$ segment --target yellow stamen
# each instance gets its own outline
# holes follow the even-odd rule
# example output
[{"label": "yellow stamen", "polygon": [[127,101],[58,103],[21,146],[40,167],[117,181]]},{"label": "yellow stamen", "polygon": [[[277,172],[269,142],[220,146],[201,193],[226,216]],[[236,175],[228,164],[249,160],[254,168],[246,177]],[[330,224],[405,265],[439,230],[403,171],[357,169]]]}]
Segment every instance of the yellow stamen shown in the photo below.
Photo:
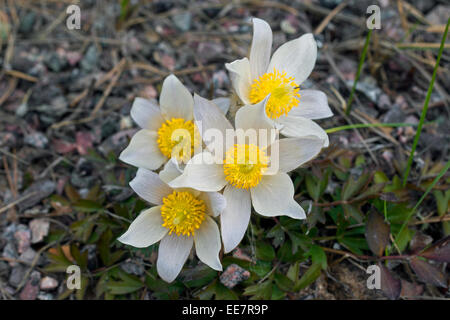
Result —
[{"label": "yellow stamen", "polygon": [[197,199],[190,193],[185,191],[181,192],[174,191],[173,193],[163,198],[163,204],[161,208],[161,214],[163,221],[162,226],[169,229],[169,234],[175,232],[177,236],[184,235],[189,236],[194,234],[204,220],[205,218],[206,206],[203,200]]},{"label": "yellow stamen", "polygon": [[266,73],[253,81],[250,92],[250,103],[255,104],[263,100],[269,94],[271,94],[266,106],[266,112],[269,117],[273,119],[279,118],[282,115],[287,115],[292,108],[298,106],[300,97],[298,85],[293,77],[287,77],[285,70],[281,73],[274,68],[273,73]]},{"label": "yellow stamen", "polygon": [[200,142],[200,138],[198,130],[193,122],[189,120],[187,121],[181,118],[173,118],[164,122],[157,132],[158,136],[157,141],[160,151],[169,158],[171,158],[173,153],[177,160],[186,162],[193,156],[194,148],[198,146]]},{"label": "yellow stamen", "polygon": [[226,180],[232,185],[237,188],[246,189],[257,186],[261,180],[263,174],[267,167],[269,160],[264,151],[252,144],[236,144],[228,149],[225,156],[224,171]]}]

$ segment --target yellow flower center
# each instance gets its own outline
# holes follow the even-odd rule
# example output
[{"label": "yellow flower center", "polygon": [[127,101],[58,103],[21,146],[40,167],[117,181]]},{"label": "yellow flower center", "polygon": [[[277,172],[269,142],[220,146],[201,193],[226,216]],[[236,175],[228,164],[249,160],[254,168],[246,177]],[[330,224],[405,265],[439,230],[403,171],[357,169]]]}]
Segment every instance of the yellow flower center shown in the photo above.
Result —
[{"label": "yellow flower center", "polygon": [[164,122],[157,132],[158,136],[157,142],[160,150],[164,155],[170,158],[174,155],[178,161],[186,162],[193,156],[194,148],[200,144],[200,138],[198,130],[193,122],[189,120],[187,121],[181,118],[173,118]]},{"label": "yellow flower center", "polygon": [[191,236],[189,235],[194,235],[196,229],[198,229],[205,218],[206,206],[203,200],[200,200],[194,197],[191,193],[183,191],[183,192],[174,191],[173,193],[163,198],[163,204],[161,208],[161,214],[163,221],[162,226],[167,228],[169,231],[169,235],[175,232],[177,236],[184,235]]},{"label": "yellow flower center", "polygon": [[257,186],[261,180],[263,174],[267,167],[269,160],[264,151],[255,145],[251,144],[236,144],[228,149],[225,156],[224,169],[225,178],[230,184],[237,188],[246,189]]},{"label": "yellow flower center", "polygon": [[269,117],[273,119],[279,118],[282,115],[287,115],[292,108],[298,106],[300,97],[298,85],[295,81],[293,77],[287,77],[285,70],[281,73],[274,68],[273,73],[266,73],[253,81],[250,92],[250,103],[255,104],[266,98],[268,94],[271,94],[269,99],[266,104],[266,112]]}]

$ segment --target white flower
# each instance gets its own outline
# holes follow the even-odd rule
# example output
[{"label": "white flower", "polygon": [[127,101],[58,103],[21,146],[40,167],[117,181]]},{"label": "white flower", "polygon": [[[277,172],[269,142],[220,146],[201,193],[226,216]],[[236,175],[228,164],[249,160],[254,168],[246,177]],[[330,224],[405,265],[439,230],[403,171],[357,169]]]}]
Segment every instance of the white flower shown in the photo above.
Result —
[{"label": "white flower", "polygon": [[230,74],[234,90],[244,104],[249,105],[255,104],[261,101],[269,94],[271,95],[266,107],[266,113],[274,121],[276,126],[285,137],[301,137],[313,134],[323,139],[325,148],[328,146],[328,137],[324,131],[310,119],[321,119],[334,115],[329,108],[326,95],[322,91],[314,90],[300,90],[299,86],[307,79],[314,67],[317,55],[317,46],[312,34],[306,34],[294,40],[287,42],[279,47],[271,57],[272,37],[272,31],[269,25],[263,20],[254,17],[253,22],[253,37],[249,58],[244,58],[225,65]]},{"label": "white flower", "polygon": [[222,271],[222,266],[219,259],[219,254],[221,247],[219,228],[212,217],[217,217],[225,208],[225,198],[217,192],[201,192],[191,189],[172,189],[166,182],[181,174],[173,161],[169,161],[159,175],[144,168],[139,168],[136,176],[129,184],[139,196],[156,206],[143,211],[131,224],[126,232],[118,240],[125,244],[140,248],[149,246],[160,241],[157,263],[157,271],[161,278],[167,282],[172,282],[180,272],[194,244],[197,255],[200,260],[215,270]]},{"label": "white flower", "polygon": [[[287,173],[315,157],[320,151],[324,142],[316,136],[276,140],[274,135],[268,134],[266,139],[259,139],[264,131],[270,132],[273,128],[265,113],[265,105],[268,98],[253,106],[263,116],[253,117],[248,108],[242,108],[238,110],[235,120],[236,132],[215,104],[194,94],[194,116],[196,123],[200,121],[203,132],[213,129],[220,131],[222,137],[226,137],[230,130],[235,134],[241,130],[247,131],[253,129],[260,133],[257,144],[243,144],[235,143],[235,138],[228,141],[221,159],[215,154],[205,151],[194,156],[186,165],[183,174],[171,181],[169,185],[175,188],[187,187],[206,192],[220,191],[225,188],[223,194],[226,201],[226,207],[221,216],[221,229],[225,252],[229,252],[235,248],[243,238],[249,222],[252,203],[256,212],[264,216],[272,216],[285,215],[298,219],[305,219],[305,212],[294,199],[294,186]],[[214,146],[214,142],[208,146]]]},{"label": "white flower", "polygon": [[[191,158],[201,141],[196,127],[193,122],[193,100],[192,96],[184,85],[173,75],[169,75],[163,82],[159,103],[160,107],[152,101],[141,98],[135,98],[131,111],[131,115],[134,120],[141,128],[132,138],[129,145],[120,155],[120,160],[137,167],[155,170],[159,168],[173,156],[180,162],[186,162]],[[229,102],[227,99],[219,98],[224,114],[228,110]]]}]

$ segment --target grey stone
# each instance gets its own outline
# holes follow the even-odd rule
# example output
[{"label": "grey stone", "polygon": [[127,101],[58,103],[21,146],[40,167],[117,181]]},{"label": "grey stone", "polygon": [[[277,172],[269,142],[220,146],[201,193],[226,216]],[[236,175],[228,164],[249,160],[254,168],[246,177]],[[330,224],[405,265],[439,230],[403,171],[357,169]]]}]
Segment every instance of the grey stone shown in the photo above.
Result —
[{"label": "grey stone", "polygon": [[50,224],[48,220],[44,219],[33,219],[29,224],[29,226],[31,230],[32,237],[31,239],[31,243],[36,243],[41,242],[48,233]]},{"label": "grey stone", "polygon": [[38,300],[54,300],[54,295],[50,293],[43,292],[39,292],[38,296],[37,297]]},{"label": "grey stone", "polygon": [[88,72],[92,71],[94,69],[98,62],[98,54],[97,49],[95,45],[91,45],[87,50],[83,58],[80,63],[81,67],[83,71]]},{"label": "grey stone", "polygon": [[[13,242],[8,242],[3,249],[3,251],[2,256],[6,258],[13,259],[17,259],[18,257],[17,249],[16,248]],[[17,265],[17,262],[9,262],[10,265],[13,266]]]},{"label": "grey stone", "polygon": [[52,290],[58,287],[58,281],[52,277],[46,276],[40,280],[40,289],[43,290]]},{"label": "grey stone", "polygon": [[38,148],[42,148],[40,149],[46,148],[48,144],[48,140],[46,136],[43,133],[39,132],[33,132],[33,133],[26,135],[24,139],[24,142],[29,145]]},{"label": "grey stone", "polygon": [[30,11],[30,12],[24,15],[20,20],[19,31],[23,33],[30,33],[34,25],[36,19],[36,15],[34,11]]},{"label": "grey stone", "polygon": [[0,277],[6,277],[4,278],[8,277],[10,271],[9,268],[8,264],[4,261],[0,261]]},{"label": "grey stone", "polygon": [[143,265],[141,265],[132,260],[129,259],[120,265],[121,269],[127,273],[136,275],[141,276],[145,271]]},{"label": "grey stone", "polygon": [[37,180],[21,194],[22,197],[32,193],[34,194],[28,197],[18,205],[19,209],[21,211],[30,207],[38,203],[43,199],[49,197],[54,191],[57,185],[53,181],[49,180]]},{"label": "grey stone", "polygon": [[9,278],[8,282],[11,286],[16,287],[20,284],[25,274],[26,270],[26,268],[25,267],[21,265],[16,265],[18,266],[13,267]]},{"label": "grey stone", "polygon": [[30,247],[29,247],[19,256],[19,260],[24,261],[30,263],[33,261],[36,255],[36,251]]},{"label": "grey stone", "polygon": [[25,286],[22,290],[19,296],[21,300],[34,300],[36,299],[39,292],[39,285],[41,276],[39,272],[35,271],[34,270],[31,274],[29,279]]},{"label": "grey stone", "polygon": [[192,14],[188,11],[185,12],[173,15],[172,18],[173,21],[176,27],[180,30],[185,32],[186,31],[190,30],[191,26]]},{"label": "grey stone", "polygon": [[396,105],[395,105],[384,115],[383,122],[384,123],[393,123],[404,122],[404,121],[406,117],[405,113]]}]

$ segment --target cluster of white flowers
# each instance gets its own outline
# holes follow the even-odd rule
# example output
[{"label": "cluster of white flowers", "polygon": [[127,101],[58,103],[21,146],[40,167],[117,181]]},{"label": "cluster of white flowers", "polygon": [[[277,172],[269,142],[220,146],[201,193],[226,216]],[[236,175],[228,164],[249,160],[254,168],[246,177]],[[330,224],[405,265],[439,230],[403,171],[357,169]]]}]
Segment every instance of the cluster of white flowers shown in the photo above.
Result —
[{"label": "cluster of white flowers", "polygon": [[224,252],[228,253],[240,243],[249,224],[252,207],[258,214],[269,217],[284,215],[297,219],[306,218],[304,210],[294,199],[294,185],[287,173],[316,157],[323,147],[328,147],[328,137],[325,131],[312,120],[332,116],[325,93],[315,90],[302,90],[298,88],[313,70],[317,55],[317,46],[312,34],[307,34],[281,45],[271,56],[272,31],[265,21],[255,18],[253,22],[253,38],[249,56],[225,65],[230,74],[234,91],[242,104],[236,113],[234,127],[226,117],[228,107],[224,99],[208,100],[196,95],[192,96],[175,75],[168,76],[164,81],[158,105],[148,100],[136,98],[131,110],[131,116],[141,128],[132,138],[129,145],[120,155],[121,160],[139,168],[130,185],[139,196],[155,206],[142,212],[119,239],[122,243],[141,248],[160,242],[156,269],[163,280],[170,282],[177,277],[189,255],[194,244],[198,258],[215,270],[222,270],[219,254],[223,244]]}]

